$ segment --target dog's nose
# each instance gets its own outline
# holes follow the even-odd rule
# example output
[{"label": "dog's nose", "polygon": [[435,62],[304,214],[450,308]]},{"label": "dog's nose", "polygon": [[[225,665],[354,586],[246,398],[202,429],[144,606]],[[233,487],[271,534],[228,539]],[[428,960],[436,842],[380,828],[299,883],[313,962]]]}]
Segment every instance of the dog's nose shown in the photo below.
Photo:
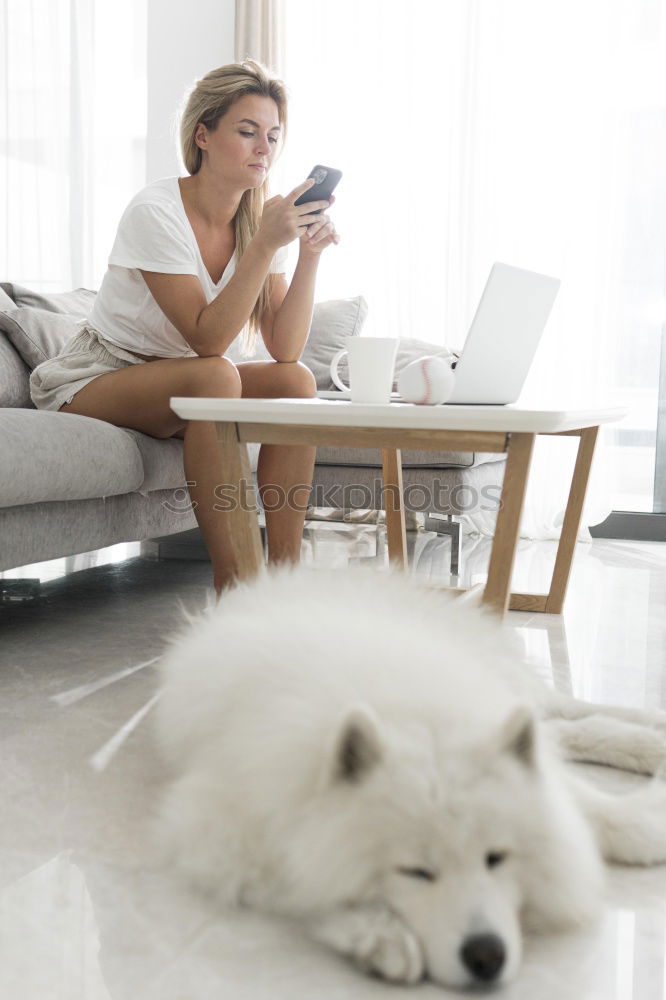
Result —
[{"label": "dog's nose", "polygon": [[484,934],[468,938],[461,948],[461,957],[464,964],[478,981],[489,982],[496,978],[504,965],[506,954],[504,943],[496,934]]}]

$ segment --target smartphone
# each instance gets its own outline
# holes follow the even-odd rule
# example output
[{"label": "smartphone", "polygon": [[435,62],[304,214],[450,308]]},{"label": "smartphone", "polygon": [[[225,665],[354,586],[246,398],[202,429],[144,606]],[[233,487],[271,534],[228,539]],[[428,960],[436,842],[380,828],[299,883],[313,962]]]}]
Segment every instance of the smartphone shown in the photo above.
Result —
[{"label": "smartphone", "polygon": [[[337,185],[342,176],[342,171],[321,165],[315,165],[308,176],[314,178],[315,182],[310,189],[305,192],[296,200],[295,205],[299,205],[314,201],[325,200],[329,200],[331,194]],[[323,209],[313,210],[312,214],[317,214],[322,213]]]}]

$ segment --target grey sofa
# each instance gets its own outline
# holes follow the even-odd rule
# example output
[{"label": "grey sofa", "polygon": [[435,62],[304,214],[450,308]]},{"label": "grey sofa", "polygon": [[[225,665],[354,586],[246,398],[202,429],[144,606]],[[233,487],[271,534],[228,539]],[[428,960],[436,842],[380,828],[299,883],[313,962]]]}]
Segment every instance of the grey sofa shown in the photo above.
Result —
[{"label": "grey sofa", "polygon": [[[29,397],[29,370],[42,360],[55,355],[76,332],[76,322],[87,314],[95,293],[87,290],[44,295],[11,283],[0,283],[0,459],[3,472],[0,482],[0,571],[128,541],[142,541],[191,531],[196,525],[185,487],[180,439],[163,440],[87,417],[35,409]],[[403,453],[406,504],[409,509],[459,515],[501,483],[504,463],[495,455],[462,454]],[[311,504],[319,508],[359,509],[381,508],[381,462],[378,454],[367,449],[319,448]],[[327,362],[347,336],[359,334],[367,311],[363,298],[318,303],[303,361],[314,371],[319,389],[332,388]],[[428,343],[401,341],[396,372],[413,358],[429,352]],[[250,446],[251,468],[256,469],[258,445]]]}]

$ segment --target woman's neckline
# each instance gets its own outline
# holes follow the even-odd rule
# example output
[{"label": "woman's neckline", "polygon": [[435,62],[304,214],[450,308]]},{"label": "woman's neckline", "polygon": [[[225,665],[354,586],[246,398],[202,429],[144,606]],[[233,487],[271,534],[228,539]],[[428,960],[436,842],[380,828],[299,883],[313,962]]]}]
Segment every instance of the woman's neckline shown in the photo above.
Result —
[{"label": "woman's neckline", "polygon": [[187,212],[183,198],[180,183],[180,177],[176,176],[175,182],[179,205],[191,233],[203,268],[214,287],[217,288],[224,278],[236,255],[236,250],[234,249],[231,256],[218,281],[214,280],[206,265],[195,233]]}]

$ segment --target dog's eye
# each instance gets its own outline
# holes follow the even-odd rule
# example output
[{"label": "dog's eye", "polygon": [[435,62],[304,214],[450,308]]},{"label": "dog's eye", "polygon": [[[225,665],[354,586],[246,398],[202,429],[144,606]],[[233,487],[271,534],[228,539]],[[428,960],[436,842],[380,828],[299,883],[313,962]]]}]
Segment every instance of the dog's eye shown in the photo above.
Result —
[{"label": "dog's eye", "polygon": [[486,856],[485,860],[487,868],[492,868],[497,866],[506,860],[507,852],[505,851],[496,851],[494,852],[489,852]]},{"label": "dog's eye", "polygon": [[400,867],[396,870],[402,875],[427,881],[435,881],[437,877],[435,873],[427,869],[419,867]]}]

